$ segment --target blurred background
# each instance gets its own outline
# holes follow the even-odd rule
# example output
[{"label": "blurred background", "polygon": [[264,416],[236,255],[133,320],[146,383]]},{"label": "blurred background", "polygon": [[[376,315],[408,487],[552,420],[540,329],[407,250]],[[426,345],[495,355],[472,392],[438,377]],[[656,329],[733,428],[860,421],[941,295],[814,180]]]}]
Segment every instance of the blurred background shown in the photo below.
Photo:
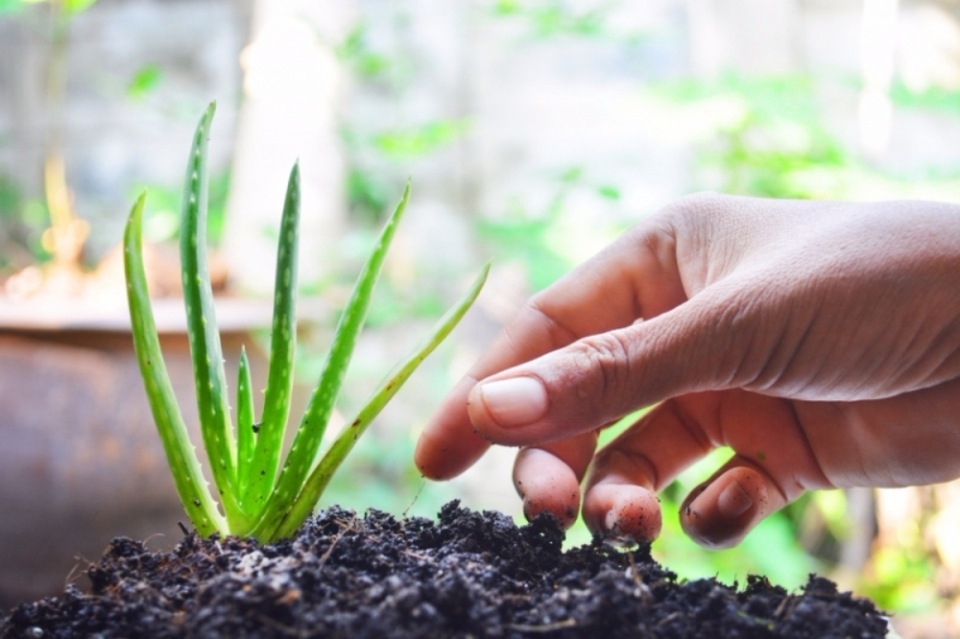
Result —
[{"label": "blurred background", "polygon": [[[210,99],[219,105],[211,137],[210,229],[229,365],[236,367],[236,347],[265,345],[276,235],[287,172],[298,157],[303,174],[302,329],[298,382],[314,384],[339,309],[384,217],[411,176],[414,198],[391,255],[341,401],[339,413],[350,417],[395,361],[405,354],[492,256],[491,278],[475,309],[389,406],[351,456],[322,502],[431,517],[448,498],[523,518],[509,478],[512,450],[495,450],[464,476],[446,484],[425,484],[410,461],[416,436],[430,411],[525,299],[613,240],[620,232],[681,195],[704,189],[768,197],[869,200],[913,198],[960,202],[960,3],[955,0],[21,0],[0,0],[0,549],[0,602],[6,604],[60,590],[71,569],[95,558],[113,534],[151,536],[155,548],[176,542],[180,511],[149,416],[130,348],[117,247],[132,199],[146,188],[150,276],[171,368],[186,406],[193,401],[179,310],[176,242],[182,175],[193,125]],[[684,494],[727,457],[720,450],[664,491],[665,529],[653,553],[684,579],[711,576],[730,582],[757,572],[790,589],[820,571],[891,611],[902,637],[945,637],[960,634],[960,483],[894,490],[831,491],[810,495],[768,519],[736,550],[701,551],[681,534],[675,511]],[[567,543],[580,544],[590,537],[579,523]]]}]

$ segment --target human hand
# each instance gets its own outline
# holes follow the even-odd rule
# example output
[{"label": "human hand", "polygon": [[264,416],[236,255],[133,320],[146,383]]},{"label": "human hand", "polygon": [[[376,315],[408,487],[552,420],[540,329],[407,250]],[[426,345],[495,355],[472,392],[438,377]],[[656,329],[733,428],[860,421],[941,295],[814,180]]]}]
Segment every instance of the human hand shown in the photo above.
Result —
[{"label": "human hand", "polygon": [[[529,301],[443,403],[424,429],[415,456],[418,467],[429,479],[447,479],[467,469],[493,443],[520,447],[513,476],[528,518],[547,510],[568,526],[576,519],[585,472],[583,516],[591,530],[651,540],[660,532],[661,512],[655,495],[681,471],[719,445],[731,446],[735,455],[685,500],[679,517],[686,532],[704,546],[734,546],[764,517],[811,489],[860,486],[899,486],[938,482],[960,477],[960,208],[927,202],[847,203],[769,200],[700,194],[681,200],[630,230],[614,244]],[[638,408],[662,402],[602,450],[595,451],[598,431]]]}]

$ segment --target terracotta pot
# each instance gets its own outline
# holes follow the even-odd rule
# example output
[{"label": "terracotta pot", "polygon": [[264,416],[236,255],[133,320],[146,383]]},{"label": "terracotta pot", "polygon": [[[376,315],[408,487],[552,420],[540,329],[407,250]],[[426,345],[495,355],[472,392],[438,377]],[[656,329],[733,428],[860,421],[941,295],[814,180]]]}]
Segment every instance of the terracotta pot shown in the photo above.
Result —
[{"label": "terracotta pot", "polygon": [[[62,591],[65,582],[100,555],[113,536],[147,539],[153,548],[169,547],[183,536],[176,523],[187,520],[178,499],[145,396],[124,315],[114,319],[74,317],[74,321],[45,321],[43,313],[5,312],[0,307],[0,604],[5,606]],[[175,307],[157,312],[166,364],[195,442],[200,443],[187,338]],[[228,382],[233,388],[241,341],[246,341],[254,374],[265,375],[266,365],[246,334],[248,329],[269,322],[269,310],[237,315],[218,306],[225,359],[228,363]]]}]

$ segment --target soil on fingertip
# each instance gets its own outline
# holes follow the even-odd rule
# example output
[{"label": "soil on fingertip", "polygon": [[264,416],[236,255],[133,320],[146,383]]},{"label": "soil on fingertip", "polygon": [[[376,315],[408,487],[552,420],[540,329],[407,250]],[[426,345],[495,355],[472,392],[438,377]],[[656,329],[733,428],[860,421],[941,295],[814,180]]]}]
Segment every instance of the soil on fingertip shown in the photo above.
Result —
[{"label": "soil on fingertip", "polygon": [[375,637],[629,637],[690,639],[745,638],[885,638],[888,623],[871,601],[840,592],[831,581],[813,575],[801,590],[792,594],[760,577],[750,577],[742,589],[707,579],[684,582],[652,560],[647,546],[624,552],[599,542],[563,552],[563,532],[552,518],[543,516],[520,528],[502,513],[469,511],[453,501],[441,510],[437,523],[423,518],[399,519],[375,510],[362,517],[334,506],[309,520],[294,539],[266,545],[238,538],[204,539],[190,533],[170,552],[151,552],[140,542],[122,538],[112,541],[101,561],[87,570],[93,588],[86,594],[69,585],[63,595],[21,605],[0,616],[0,639],[111,638]]}]

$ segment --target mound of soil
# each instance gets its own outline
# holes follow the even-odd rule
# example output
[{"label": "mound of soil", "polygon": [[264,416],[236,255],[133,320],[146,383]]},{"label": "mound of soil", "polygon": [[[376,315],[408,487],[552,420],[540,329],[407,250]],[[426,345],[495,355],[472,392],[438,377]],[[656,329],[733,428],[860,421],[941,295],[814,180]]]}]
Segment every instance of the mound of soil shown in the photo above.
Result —
[{"label": "mound of soil", "polygon": [[98,564],[87,570],[93,585],[88,595],[69,585],[63,596],[20,605],[0,620],[2,639],[222,637],[513,637],[774,638],[882,638],[888,624],[870,601],[839,592],[832,582],[813,575],[801,592],[792,594],[760,577],[751,577],[742,591],[708,579],[682,583],[651,559],[648,547],[623,552],[600,543],[562,552],[563,531],[546,515],[520,528],[500,512],[471,513],[453,501],[442,509],[437,523],[422,518],[400,519],[372,510],[365,517],[334,507],[309,520],[295,539],[264,546],[239,538],[203,539],[190,533],[170,553],[150,552],[141,542],[116,538]]}]

